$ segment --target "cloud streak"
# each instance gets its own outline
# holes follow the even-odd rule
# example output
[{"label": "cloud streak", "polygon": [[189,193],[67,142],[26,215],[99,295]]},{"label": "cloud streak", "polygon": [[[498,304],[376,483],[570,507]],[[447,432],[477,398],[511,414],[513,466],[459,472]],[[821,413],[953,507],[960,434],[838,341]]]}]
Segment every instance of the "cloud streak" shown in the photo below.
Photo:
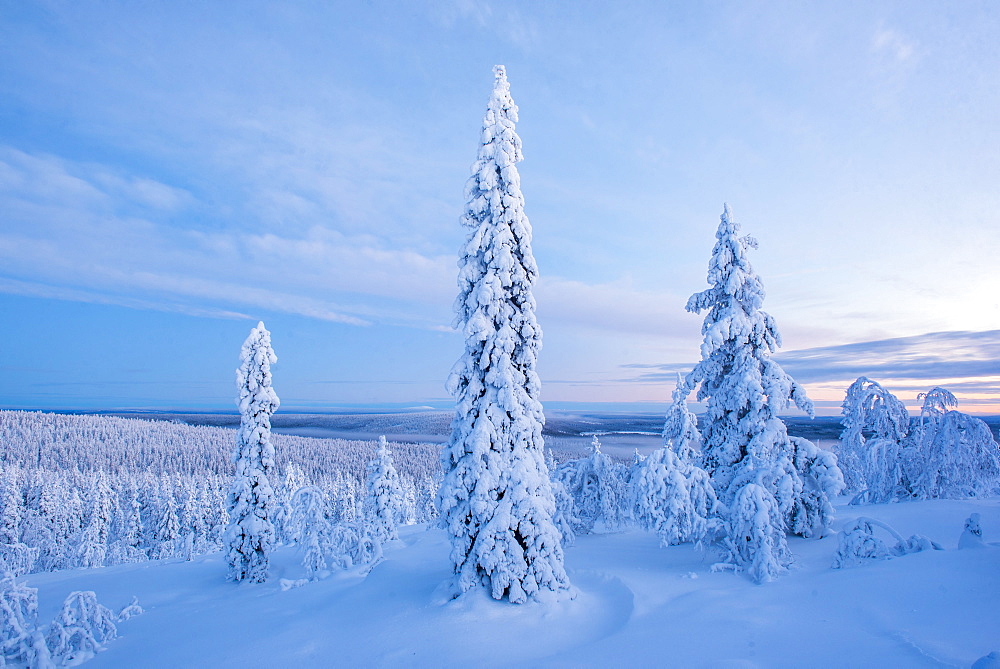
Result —
[{"label": "cloud streak", "polygon": [[[805,384],[848,384],[859,376],[902,383],[908,388],[923,388],[945,380],[949,386],[971,392],[995,392],[1000,373],[1000,330],[936,332],[919,335],[783,352],[773,357],[794,379]],[[656,365],[640,364],[623,365],[624,369],[639,370],[637,374],[626,380],[643,383],[672,382],[677,372],[685,373],[692,368],[693,363],[669,363]]]}]

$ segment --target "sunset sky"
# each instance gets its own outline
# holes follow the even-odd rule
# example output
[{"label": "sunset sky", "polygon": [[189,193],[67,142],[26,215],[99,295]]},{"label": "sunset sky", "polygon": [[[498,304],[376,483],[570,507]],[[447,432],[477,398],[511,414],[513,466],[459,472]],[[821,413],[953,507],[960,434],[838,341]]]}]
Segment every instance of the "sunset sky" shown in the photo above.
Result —
[{"label": "sunset sky", "polygon": [[0,2],[0,406],[15,408],[232,409],[240,344],[259,319],[266,323],[279,358],[273,382],[286,410],[368,406],[450,406],[443,382],[462,349],[461,337],[451,330],[465,181],[473,161],[496,63],[507,67],[526,159],[519,167],[541,278],[535,292],[545,341],[539,364],[545,404],[608,403],[654,410],[668,401],[676,372],[689,370],[698,357],[701,317],[683,311],[688,296],[702,289],[723,202],[760,247],[750,254],[785,342],[778,358],[826,412],[836,412],[848,384],[861,374],[874,378],[914,408],[916,393],[944,384],[969,412],[1000,414],[1000,5],[994,2],[475,2]]}]

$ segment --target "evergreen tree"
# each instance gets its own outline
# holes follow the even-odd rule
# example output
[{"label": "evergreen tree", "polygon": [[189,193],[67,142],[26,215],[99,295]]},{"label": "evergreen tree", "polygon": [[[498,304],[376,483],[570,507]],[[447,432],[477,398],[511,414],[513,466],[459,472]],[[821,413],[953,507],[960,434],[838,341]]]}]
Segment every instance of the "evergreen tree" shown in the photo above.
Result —
[{"label": "evergreen tree", "polygon": [[960,499],[986,497],[1000,492],[1000,449],[988,425],[980,419],[961,412],[952,410],[942,414],[922,432],[920,441],[911,445],[907,450],[911,452],[906,460],[909,472],[907,479],[911,496],[918,499]]},{"label": "evergreen tree", "polygon": [[659,535],[664,546],[688,542],[698,542],[716,532],[719,522],[717,497],[707,473],[695,464],[699,450],[700,440],[696,417],[687,407],[685,387],[680,377],[673,395],[673,401],[667,413],[663,432],[664,446],[648,456],[632,479],[633,517],[640,526]]},{"label": "evergreen tree", "polygon": [[303,564],[310,579],[315,579],[328,568],[325,556],[330,523],[326,511],[326,504],[322,491],[314,486],[304,486],[297,489],[290,497],[288,523],[291,537],[303,554]]},{"label": "evergreen tree", "polygon": [[909,416],[904,404],[880,384],[865,377],[860,377],[847,388],[842,408],[842,431],[837,453],[847,492],[858,494],[856,502],[867,501],[881,502],[900,497],[905,494],[901,487],[903,476],[901,459],[903,442],[909,431]]},{"label": "evergreen tree", "polygon": [[0,511],[0,544],[15,544],[20,541],[21,533],[22,500],[20,490],[17,484],[14,469],[8,469],[4,473],[0,490],[0,503],[2,507]]},{"label": "evergreen tree", "polygon": [[790,559],[783,537],[802,498],[803,482],[795,463],[795,448],[779,415],[791,403],[813,416],[813,405],[802,388],[770,357],[782,343],[774,319],[761,309],[766,292],[748,260],[746,251],[757,246],[752,238],[738,236],[739,228],[726,204],[717,233],[707,278],[710,288],[690,297],[686,309],[696,313],[707,312],[702,328],[701,359],[685,380],[688,391],[699,385],[697,397],[707,404],[702,463],[729,515],[727,527],[741,536],[730,535],[731,557],[736,568],[747,572],[757,580],[767,580],[782,569]]},{"label": "evergreen tree", "polygon": [[441,455],[445,476],[438,498],[442,521],[450,535],[456,587],[460,593],[484,585],[495,598],[520,603],[545,591],[561,592],[569,589],[558,531],[551,520],[556,509],[544,462],[542,427],[544,419],[539,399],[540,383],[535,368],[542,335],[536,320],[532,287],[539,274],[531,251],[531,227],[525,214],[516,163],[522,159],[521,142],[514,129],[518,110],[511,98],[504,66],[496,66],[494,87],[484,119],[481,147],[466,188],[467,204],[462,223],[470,230],[461,254],[456,324],[465,335],[465,352],[451,373],[447,387],[457,400],[451,439]]},{"label": "evergreen tree", "polygon": [[624,525],[627,512],[626,485],[627,469],[602,452],[600,440],[595,435],[592,440],[590,455],[586,458],[566,461],[555,470],[554,479],[561,483],[574,501],[572,513],[576,522],[573,529],[582,534],[590,534],[599,521],[605,530],[618,530]]},{"label": "evergreen tree", "polygon": [[168,487],[165,491],[166,497],[160,518],[156,530],[156,542],[155,547],[156,553],[160,559],[174,557],[177,553],[177,540],[180,535],[180,525],[177,512],[177,506],[173,492]]},{"label": "evergreen tree", "polygon": [[273,495],[269,477],[274,466],[274,449],[270,439],[270,417],[279,406],[279,399],[272,388],[270,366],[278,361],[271,347],[270,334],[261,322],[252,331],[242,346],[240,366],[237,373],[241,419],[234,458],[236,467],[235,479],[227,500],[229,523],[226,534],[226,544],[230,578],[236,581],[264,582],[268,575],[269,554],[274,541],[274,527],[271,519]]},{"label": "evergreen tree", "polygon": [[376,540],[383,544],[391,540],[398,539],[397,525],[401,520],[403,509],[403,491],[385,437],[381,435],[376,457],[369,464],[369,475],[367,483],[367,493],[364,504],[364,515],[371,534]]}]

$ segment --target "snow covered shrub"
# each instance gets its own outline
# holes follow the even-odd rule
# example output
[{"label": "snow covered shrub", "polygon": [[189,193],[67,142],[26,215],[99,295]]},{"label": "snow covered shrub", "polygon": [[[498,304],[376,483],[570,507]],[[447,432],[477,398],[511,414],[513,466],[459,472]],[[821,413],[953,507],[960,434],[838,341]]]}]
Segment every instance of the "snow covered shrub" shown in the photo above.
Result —
[{"label": "snow covered shrub", "polygon": [[133,617],[144,613],[144,609],[139,605],[137,597],[133,596],[132,601],[120,611],[117,616],[117,622],[121,623],[128,620]]},{"label": "snow covered shrub", "polygon": [[995,495],[1000,489],[1000,447],[994,439],[989,426],[979,418],[953,410],[945,413],[926,425],[920,434],[919,441],[911,447],[916,452],[911,459],[911,496],[918,499],[962,499]]},{"label": "snow covered shrub", "polygon": [[331,562],[344,569],[348,569],[368,565],[373,565],[382,558],[382,544],[368,530],[364,523],[353,522],[345,522],[331,525],[326,538],[326,546],[331,558]]},{"label": "snow covered shrub", "polygon": [[786,570],[792,559],[787,546],[784,518],[774,497],[766,487],[750,482],[737,492],[726,520],[726,541],[729,551],[729,562],[737,572],[745,573],[758,584],[772,580]]},{"label": "snow covered shrub", "polygon": [[843,476],[835,454],[819,448],[807,439],[796,437],[789,437],[794,449],[794,464],[803,486],[793,505],[789,520],[789,528],[792,533],[808,538],[825,534],[834,516],[834,510],[831,499],[840,493],[844,486]]},{"label": "snow covered shrub", "polygon": [[9,663],[34,668],[52,667],[51,657],[43,636],[37,625],[37,590],[16,581],[9,573],[0,582],[0,666],[5,666]]},{"label": "snow covered shrub", "polygon": [[96,596],[92,591],[71,593],[64,602],[62,609],[50,626],[47,638],[47,643],[53,659],[61,665],[77,664],[104,649],[104,644],[117,636],[114,614],[106,607],[97,602]]},{"label": "snow covered shrub", "polygon": [[633,517],[642,528],[656,533],[664,546],[700,541],[706,534],[709,528],[709,517],[715,509],[715,494],[711,494],[711,507],[707,509],[697,509],[691,496],[688,479],[679,459],[670,447],[662,447],[648,456],[632,481]]},{"label": "snow covered shrub", "polygon": [[226,533],[227,560],[229,565],[229,577],[236,581],[264,582],[268,575],[269,554],[274,542],[274,528],[271,519],[273,512],[273,492],[269,479],[274,463],[274,448],[270,441],[270,417],[279,406],[279,400],[271,386],[270,366],[278,361],[271,347],[270,334],[261,322],[252,331],[242,346],[240,366],[237,373],[241,419],[234,458],[236,466],[234,482],[228,497],[229,523]]},{"label": "snow covered shrub", "polygon": [[[872,560],[883,560],[908,554],[928,550],[942,550],[940,545],[921,535],[914,535],[906,540],[890,526],[880,521],[860,516],[854,523],[846,527],[840,534],[839,546],[831,566],[836,569],[858,566]],[[896,541],[891,547],[875,535],[874,528],[880,528]]]},{"label": "snow covered shrub", "polygon": [[865,377],[860,377],[847,388],[842,408],[842,431],[837,452],[840,467],[844,474],[845,491],[858,496],[854,503],[891,501],[905,495],[901,460],[903,443],[909,432],[909,415],[903,403],[880,384]]},{"label": "snow covered shrub", "polygon": [[598,522],[602,523],[603,529],[611,531],[618,530],[624,525],[627,509],[626,469],[601,451],[600,441],[595,435],[592,441],[591,452],[588,457],[564,462],[556,468],[553,478],[562,484],[573,500],[574,531],[581,534],[590,534]]},{"label": "snow covered shrub", "polygon": [[979,548],[985,546],[983,539],[979,513],[972,513],[969,518],[965,521],[964,528],[959,540],[958,547],[960,549]]},{"label": "snow covered shrub", "polygon": [[511,99],[504,66],[494,67],[495,84],[483,122],[482,141],[466,190],[467,203],[462,222],[469,232],[459,260],[459,293],[456,303],[456,324],[465,336],[465,351],[449,375],[448,390],[457,399],[451,439],[441,454],[445,476],[437,498],[442,521],[450,537],[455,590],[459,593],[483,586],[496,598],[520,604],[544,591],[558,592],[569,590],[559,533],[552,521],[555,505],[544,463],[542,432],[543,417],[536,363],[542,335],[537,322],[532,287],[539,273],[531,250],[531,227],[525,213],[516,163],[522,159],[521,142],[516,133],[517,107]]},{"label": "snow covered shrub", "polygon": [[383,435],[379,441],[379,447],[376,457],[369,465],[369,475],[364,506],[364,519],[373,538],[383,544],[391,540],[398,539],[397,524],[403,521],[403,493],[400,483],[386,439]]}]

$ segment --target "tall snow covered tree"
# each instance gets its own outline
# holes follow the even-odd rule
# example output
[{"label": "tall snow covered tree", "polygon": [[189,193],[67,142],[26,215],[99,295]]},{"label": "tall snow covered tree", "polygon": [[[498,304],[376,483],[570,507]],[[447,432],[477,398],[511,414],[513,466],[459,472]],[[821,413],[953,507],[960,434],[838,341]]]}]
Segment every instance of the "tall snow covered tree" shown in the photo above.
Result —
[{"label": "tall snow covered tree", "polygon": [[494,67],[495,84],[483,122],[482,142],[466,188],[467,203],[462,222],[469,232],[459,260],[459,295],[456,301],[456,324],[465,335],[465,351],[449,377],[448,388],[457,400],[450,441],[441,455],[445,476],[437,498],[443,525],[450,535],[456,590],[460,593],[483,585],[494,598],[520,603],[543,593],[569,591],[559,533],[552,521],[555,505],[544,462],[542,427],[544,419],[539,399],[540,382],[535,369],[542,333],[536,321],[532,287],[538,275],[531,249],[531,227],[525,214],[516,163],[522,160],[521,142],[516,133],[517,108],[511,98],[504,66]]},{"label": "tall snow covered tree", "polygon": [[731,556],[737,569],[746,571],[757,580],[768,580],[788,562],[789,556],[784,540],[785,531],[792,528],[797,507],[804,502],[802,476],[796,467],[796,448],[778,414],[792,404],[813,416],[813,405],[802,388],[770,357],[782,343],[774,319],[761,309],[765,294],[762,284],[748,261],[747,250],[756,247],[755,239],[738,236],[739,228],[726,204],[717,232],[707,277],[710,288],[690,297],[686,309],[696,313],[707,311],[702,330],[701,360],[685,379],[688,391],[700,385],[697,398],[706,402],[706,419],[703,434],[703,465],[711,477],[720,500],[728,510]]},{"label": "tall snow covered tree", "polygon": [[234,457],[236,470],[233,484],[227,500],[229,519],[225,541],[230,578],[237,581],[264,582],[268,575],[269,554],[274,541],[274,527],[271,519],[274,494],[269,479],[274,466],[274,448],[270,440],[270,417],[279,406],[279,400],[272,387],[270,366],[278,361],[271,347],[270,334],[261,322],[251,332],[241,348],[241,364],[237,371],[237,380],[241,420]]}]

